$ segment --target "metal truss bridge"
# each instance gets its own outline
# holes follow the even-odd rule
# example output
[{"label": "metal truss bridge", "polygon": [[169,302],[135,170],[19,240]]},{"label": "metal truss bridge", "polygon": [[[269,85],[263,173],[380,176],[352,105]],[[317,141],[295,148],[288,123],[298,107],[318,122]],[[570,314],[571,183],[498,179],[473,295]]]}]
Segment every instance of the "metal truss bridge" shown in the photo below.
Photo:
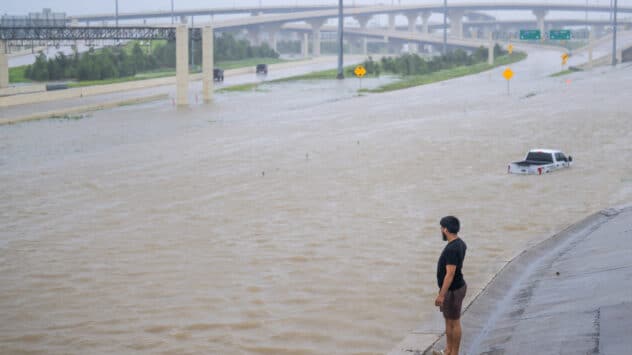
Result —
[{"label": "metal truss bridge", "polygon": [[[119,27],[84,27],[70,26],[68,27],[0,27],[0,41],[3,41],[15,44],[28,41],[51,42],[76,41],[81,40],[89,41],[112,40],[167,40],[174,41],[176,38],[176,27],[153,27],[141,26]],[[202,32],[200,28],[189,28],[189,37],[193,40],[201,40]]]}]

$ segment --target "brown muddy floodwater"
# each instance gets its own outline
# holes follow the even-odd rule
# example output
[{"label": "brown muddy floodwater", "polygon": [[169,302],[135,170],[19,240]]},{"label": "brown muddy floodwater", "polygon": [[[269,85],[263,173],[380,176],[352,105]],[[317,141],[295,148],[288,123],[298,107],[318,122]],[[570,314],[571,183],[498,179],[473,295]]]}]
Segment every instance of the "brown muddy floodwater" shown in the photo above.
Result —
[{"label": "brown muddy floodwater", "polygon": [[[199,106],[176,112],[165,102],[98,112],[80,120],[48,120],[0,127],[0,353],[100,354],[109,353],[223,354],[379,354],[390,350],[412,327],[436,319],[434,266],[442,246],[437,220],[449,213],[462,219],[462,235],[469,247],[464,272],[472,297],[512,256],[599,209],[632,201],[632,68],[602,69],[560,78],[545,77],[556,70],[558,53],[533,53],[527,61],[512,68],[517,74],[508,98],[501,68],[476,76],[399,92],[351,97],[347,83],[302,83],[271,85],[261,92],[219,94],[212,109]],[[574,168],[545,176],[507,176],[505,165],[535,147],[559,148],[573,155]]]}]

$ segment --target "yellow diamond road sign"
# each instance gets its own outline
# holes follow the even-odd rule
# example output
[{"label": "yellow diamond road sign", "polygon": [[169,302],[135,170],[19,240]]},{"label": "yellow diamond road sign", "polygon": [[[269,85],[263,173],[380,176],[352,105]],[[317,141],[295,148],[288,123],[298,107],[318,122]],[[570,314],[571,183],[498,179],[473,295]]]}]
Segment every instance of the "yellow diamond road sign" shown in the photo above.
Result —
[{"label": "yellow diamond road sign", "polygon": [[512,54],[513,50],[513,48],[514,48],[512,44],[509,44],[507,48],[509,54]]},{"label": "yellow diamond road sign", "polygon": [[506,68],[506,70],[502,73],[503,77],[507,80],[511,80],[514,74],[512,70],[510,68]]},{"label": "yellow diamond road sign", "polygon": [[569,58],[569,55],[566,53],[565,53],[561,56],[562,60],[562,63],[563,65],[566,64]]},{"label": "yellow diamond road sign", "polygon": [[361,65],[359,65],[355,68],[354,73],[357,77],[361,78],[366,75],[366,69]]}]

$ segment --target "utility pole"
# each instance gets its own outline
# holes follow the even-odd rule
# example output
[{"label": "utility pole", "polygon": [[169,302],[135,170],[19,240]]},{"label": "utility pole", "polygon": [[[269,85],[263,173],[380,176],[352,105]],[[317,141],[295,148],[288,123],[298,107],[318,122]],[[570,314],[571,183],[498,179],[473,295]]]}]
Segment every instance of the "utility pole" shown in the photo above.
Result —
[{"label": "utility pole", "polygon": [[175,20],[174,13],[174,0],[171,0],[171,22],[173,25]]},{"label": "utility pole", "polygon": [[118,19],[119,15],[118,6],[118,0],[115,0],[115,23],[117,28],[119,25]]},{"label": "utility pole", "polygon": [[343,48],[344,50],[343,44],[344,28],[343,5],[343,0],[339,0],[338,23],[338,68],[337,79],[344,79],[343,64]]},{"label": "utility pole", "polygon": [[612,66],[616,66],[617,62],[616,50],[617,30],[617,0],[614,0],[613,17],[613,41],[612,62]]},{"label": "utility pole", "polygon": [[590,31],[589,30],[588,21],[588,9],[589,3],[588,5],[588,0],[586,0],[586,5],[585,16],[585,20],[586,32]]},{"label": "utility pole", "polygon": [[444,0],[444,7],[443,26],[443,55],[447,55],[447,0]]}]

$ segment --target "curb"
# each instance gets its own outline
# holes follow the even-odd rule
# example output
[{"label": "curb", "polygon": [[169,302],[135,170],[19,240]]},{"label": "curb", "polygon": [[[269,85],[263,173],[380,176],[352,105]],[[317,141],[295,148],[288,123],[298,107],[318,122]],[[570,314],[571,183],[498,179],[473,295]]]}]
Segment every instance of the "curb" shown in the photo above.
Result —
[{"label": "curb", "polygon": [[169,97],[168,94],[159,94],[131,99],[112,101],[100,104],[86,105],[72,108],[48,111],[15,118],[4,119],[0,118],[0,125],[12,124],[22,122],[51,118],[52,116],[56,116],[102,110],[112,108],[128,105],[139,104],[165,99]]}]

